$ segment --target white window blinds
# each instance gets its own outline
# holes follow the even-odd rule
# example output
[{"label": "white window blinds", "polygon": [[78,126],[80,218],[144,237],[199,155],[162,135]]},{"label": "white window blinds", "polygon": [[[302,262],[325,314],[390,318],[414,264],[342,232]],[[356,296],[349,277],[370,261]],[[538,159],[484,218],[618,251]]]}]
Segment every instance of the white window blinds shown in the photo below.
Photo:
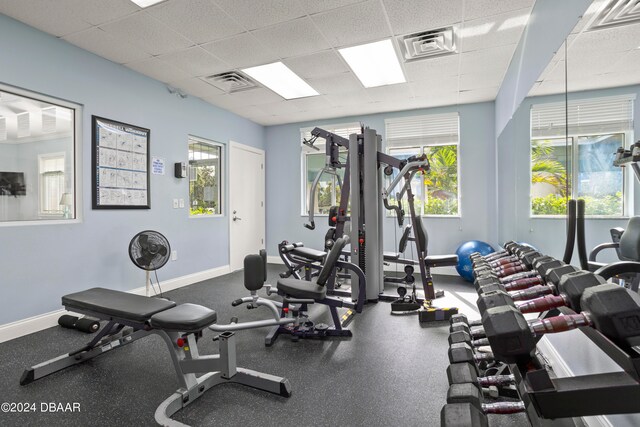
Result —
[{"label": "white window blinds", "polygon": [[[624,95],[618,96],[576,100],[568,100],[569,135],[581,135],[623,132],[633,129],[633,105],[636,95]],[[543,138],[564,137],[566,133],[565,119],[566,115],[564,102],[533,105],[531,109],[531,138]]]},{"label": "white window blinds", "polygon": [[430,145],[457,144],[459,140],[459,117],[457,112],[453,113],[439,114],[394,118],[385,120],[386,134],[386,146],[389,147]]}]

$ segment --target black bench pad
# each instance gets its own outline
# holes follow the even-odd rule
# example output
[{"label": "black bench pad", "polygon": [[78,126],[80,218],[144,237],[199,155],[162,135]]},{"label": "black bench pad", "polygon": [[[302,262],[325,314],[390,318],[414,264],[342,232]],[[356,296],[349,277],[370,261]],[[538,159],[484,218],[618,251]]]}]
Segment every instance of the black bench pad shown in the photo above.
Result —
[{"label": "black bench pad", "polygon": [[307,281],[291,278],[286,279],[279,279],[277,283],[277,289],[289,296],[296,298],[320,300],[326,298],[326,288],[315,283]]},{"label": "black bench pad", "polygon": [[297,247],[292,250],[292,254],[306,258],[315,261],[322,262],[324,259],[327,253],[322,251],[304,247]]},{"label": "black bench pad", "polygon": [[425,263],[427,267],[455,266],[458,262],[458,257],[454,254],[452,255],[437,255],[427,256],[425,259]]},{"label": "black bench pad", "polygon": [[69,310],[77,309],[105,315],[105,317],[112,317],[139,322],[145,322],[155,314],[162,311],[175,307],[175,302],[133,294],[121,291],[107,289],[98,287],[79,292],[66,295],[62,297],[62,304]]},{"label": "black bench pad", "polygon": [[150,325],[154,328],[169,331],[190,333],[199,331],[216,322],[217,320],[217,315],[215,311],[200,305],[185,303],[153,315],[150,320]]}]

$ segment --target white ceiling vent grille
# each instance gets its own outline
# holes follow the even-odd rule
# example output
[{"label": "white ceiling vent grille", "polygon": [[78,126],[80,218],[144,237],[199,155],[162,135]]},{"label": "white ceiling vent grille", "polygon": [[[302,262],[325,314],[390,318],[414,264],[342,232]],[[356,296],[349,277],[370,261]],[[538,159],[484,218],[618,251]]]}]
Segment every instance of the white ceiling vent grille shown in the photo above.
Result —
[{"label": "white ceiling vent grille", "polygon": [[400,44],[402,49],[405,62],[423,59],[443,55],[456,53],[455,34],[453,27],[447,27],[438,29],[410,34],[400,37]]},{"label": "white ceiling vent grille", "polygon": [[241,73],[236,71],[229,71],[231,72],[226,72],[209,76],[205,78],[209,83],[226,92],[231,93],[253,89],[258,87],[258,84],[248,77]]},{"label": "white ceiling vent grille", "polygon": [[640,0],[609,0],[604,8],[593,22],[589,28],[589,30],[596,30],[614,27],[629,24],[640,23]]}]

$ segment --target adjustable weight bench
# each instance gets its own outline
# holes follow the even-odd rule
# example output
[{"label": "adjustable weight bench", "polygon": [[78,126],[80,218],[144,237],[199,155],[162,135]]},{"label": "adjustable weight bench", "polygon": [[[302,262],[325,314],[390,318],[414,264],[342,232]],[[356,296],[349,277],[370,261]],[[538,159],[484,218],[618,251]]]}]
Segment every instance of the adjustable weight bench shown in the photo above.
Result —
[{"label": "adjustable weight bench", "polygon": [[291,387],[287,379],[242,368],[236,367],[236,339],[233,332],[224,332],[213,339],[221,341],[219,354],[203,356],[198,353],[197,340],[202,337],[204,329],[216,323],[217,317],[216,312],[201,305],[189,304],[180,304],[170,301],[101,288],[93,288],[88,290],[67,295],[62,298],[62,303],[67,310],[87,315],[108,322],[90,343],[79,349],[31,367],[24,372],[20,380],[20,385],[25,385],[50,374],[83,362],[152,334],[161,336],[169,349],[179,382],[180,388],[162,403],[155,412],[155,420],[162,426],[186,426],[169,418],[175,413],[194,401],[212,387],[224,383],[234,382],[287,397],[291,397]]}]

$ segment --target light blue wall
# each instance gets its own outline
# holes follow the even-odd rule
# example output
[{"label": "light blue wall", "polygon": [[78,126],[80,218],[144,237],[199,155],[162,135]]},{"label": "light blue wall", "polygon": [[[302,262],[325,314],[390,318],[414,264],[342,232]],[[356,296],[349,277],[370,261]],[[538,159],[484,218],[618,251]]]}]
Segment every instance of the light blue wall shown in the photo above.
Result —
[{"label": "light blue wall", "polygon": [[[308,218],[301,215],[301,157],[300,128],[339,123],[360,122],[382,134],[384,143],[385,119],[397,117],[458,111],[460,116],[460,124],[461,214],[461,218],[446,218],[426,217],[424,221],[430,235],[429,250],[431,254],[452,253],[461,242],[473,239],[495,241],[495,215],[493,199],[495,161],[494,106],[493,102],[360,116],[266,127],[267,225],[267,248],[269,255],[277,256],[277,244],[283,240],[304,242],[309,247],[322,248],[324,236],[328,227],[326,217],[317,217],[316,230],[310,231],[303,227]],[[386,218],[384,225],[384,250],[393,251],[397,240],[394,234],[398,226],[393,218]]]},{"label": "light blue wall", "polygon": [[[564,252],[565,238],[565,219],[529,219],[530,157],[530,109],[533,104],[564,101],[564,95],[554,95],[528,98],[523,101],[513,118],[498,139],[499,211],[499,221],[500,227],[498,237],[501,242],[510,239],[524,240],[539,248],[544,253],[561,258]],[[599,243],[610,240],[609,229],[613,227],[624,227],[627,219],[587,219],[585,224],[587,249],[589,250]],[[569,99],[578,99],[630,94],[640,95],[640,85],[573,93],[569,94]],[[629,181],[633,185],[635,207],[634,211],[638,212],[640,208],[639,185],[631,174]],[[635,140],[640,134],[640,111],[637,98],[634,106]],[[614,252],[610,251],[608,257],[603,257],[603,261],[615,261]],[[577,252],[574,252],[574,263],[578,264]]]},{"label": "light blue wall", "polygon": [[[180,99],[170,94],[162,83],[155,81],[4,16],[0,14],[0,82],[74,102],[83,105],[83,126],[78,142],[82,148],[82,222],[77,224],[0,227],[0,324],[59,309],[61,295],[94,286],[126,290],[144,286],[144,272],[133,266],[127,254],[128,241],[138,232],[145,229],[156,229],[165,234],[178,254],[178,260],[169,263],[157,273],[164,280],[228,264],[228,220],[226,216],[215,218],[189,219],[187,209],[172,209],[172,198],[182,198],[188,201],[188,181],[172,177],[172,162],[187,161],[187,135],[191,134],[224,143],[232,140],[260,148],[264,148],[264,127],[192,97]],[[91,115],[98,115],[151,129],[151,155],[164,158],[167,166],[166,176],[151,175],[151,210],[91,210]]]},{"label": "light blue wall", "polygon": [[583,14],[592,2],[592,0],[536,0],[525,29],[506,73],[495,101],[496,107],[496,134],[500,135],[522,100],[526,97],[533,85]]}]

